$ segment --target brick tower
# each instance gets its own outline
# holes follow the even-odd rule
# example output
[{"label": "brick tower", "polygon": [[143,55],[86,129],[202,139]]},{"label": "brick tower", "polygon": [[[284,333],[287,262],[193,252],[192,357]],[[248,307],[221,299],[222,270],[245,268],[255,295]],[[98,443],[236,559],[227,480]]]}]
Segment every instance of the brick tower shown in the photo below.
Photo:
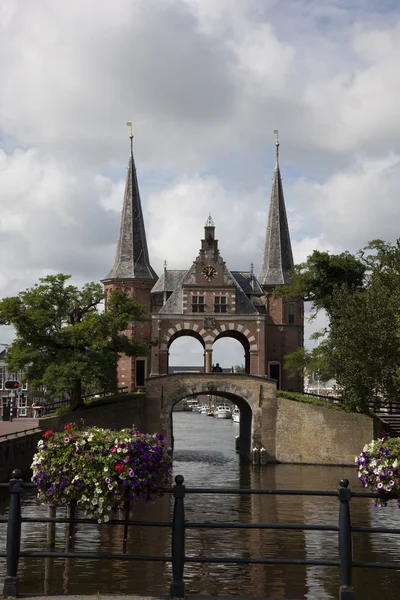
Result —
[{"label": "brick tower", "polygon": [[278,388],[297,391],[303,391],[303,382],[301,376],[290,378],[288,372],[283,368],[285,355],[295,351],[299,346],[303,346],[304,338],[304,306],[302,301],[273,296],[274,289],[278,286],[287,285],[291,283],[290,275],[294,266],[288,223],[287,219],[279,161],[279,140],[276,139],[276,163],[271,194],[264,250],[258,281],[265,293],[266,322],[265,327],[265,373],[270,377],[278,381]]},{"label": "brick tower", "polygon": [[[151,315],[150,292],[158,278],[150,263],[140,197],[133,152],[133,136],[131,133],[131,151],[126,182],[123,204],[114,265],[103,280],[106,298],[111,290],[120,289],[125,291],[146,309],[143,322],[133,324],[134,329],[124,332],[130,335],[134,334],[139,341],[150,338],[151,334]],[[135,357],[121,356],[118,365],[118,380],[119,386],[127,386],[131,390],[145,387],[145,380],[150,372],[150,353]]]},{"label": "brick tower", "polygon": [[243,346],[245,372],[255,375],[266,375],[278,381],[278,387],[297,392],[303,390],[302,377],[290,378],[284,368],[285,355],[303,345],[303,302],[272,296],[276,286],[290,284],[290,275],[293,268],[293,259],[278,158],[279,141],[276,145],[276,161],[262,263],[258,280],[254,274],[252,265],[250,271],[238,271],[229,269],[220,253],[211,216],[207,219],[199,253],[193,262],[183,270],[169,270],[165,264],[163,273],[159,279],[150,265],[131,139],[131,151],[115,261],[113,267],[103,281],[106,294],[117,288],[125,290],[147,309],[144,323],[132,323],[137,341],[152,338],[153,344],[150,353],[135,358],[121,357],[118,368],[118,381],[120,386],[126,386],[131,390],[145,387],[146,377],[169,374],[169,354],[171,345],[178,337],[189,336],[196,338],[204,348],[204,372],[212,369],[214,343],[223,338],[233,338]]}]

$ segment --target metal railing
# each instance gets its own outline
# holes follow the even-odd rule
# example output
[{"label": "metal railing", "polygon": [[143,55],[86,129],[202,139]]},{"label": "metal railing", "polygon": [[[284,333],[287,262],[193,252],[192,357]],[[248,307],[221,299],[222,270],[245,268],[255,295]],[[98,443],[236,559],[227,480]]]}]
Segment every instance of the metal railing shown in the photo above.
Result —
[{"label": "metal railing", "polygon": [[[53,517],[24,517],[21,510],[21,488],[26,487],[36,487],[31,483],[22,483],[20,470],[14,470],[9,484],[0,484],[3,488],[8,486],[11,494],[8,517],[0,517],[0,523],[7,523],[7,533],[6,552],[0,552],[0,557],[6,557],[7,572],[4,583],[4,597],[18,597],[18,569],[19,559],[32,557],[78,559],[105,559],[162,562],[170,562],[172,566],[172,580],[170,586],[171,597],[185,598],[184,570],[187,563],[286,565],[298,565],[332,567],[339,567],[340,572],[339,591],[339,600],[355,600],[356,592],[352,584],[353,567],[400,570],[400,563],[366,562],[353,559],[353,533],[377,533],[400,534],[400,529],[377,527],[352,526],[349,502],[353,498],[377,498],[383,496],[376,493],[354,492],[348,487],[349,483],[347,479],[340,479],[338,491],[285,490],[281,489],[205,488],[185,488],[183,476],[175,476],[175,485],[171,488],[162,488],[161,492],[173,494],[174,504],[172,521],[134,521],[129,519],[129,503],[127,503],[123,519],[114,519],[99,526],[124,525],[122,553],[74,552],[74,538],[76,524],[83,523],[99,524],[95,518],[76,518],[76,503],[71,503],[68,509],[66,518]],[[185,496],[194,494],[304,496],[335,497],[339,499],[338,525],[258,523],[210,522],[190,522],[185,520]],[[325,531],[338,532],[338,556],[337,560],[260,557],[202,556],[186,555],[185,532],[188,528],[207,529],[245,529],[276,530]],[[135,525],[147,527],[166,527],[172,530],[171,555],[158,555],[128,554],[127,549],[128,529]],[[21,550],[21,523],[44,523],[53,528],[53,533],[48,540],[47,551]],[[65,552],[54,551],[55,543],[55,523],[67,523],[67,543]]]},{"label": "metal railing", "polygon": [[31,433],[43,431],[42,430],[39,426],[35,426],[37,427],[30,428],[28,429],[15,431],[0,435],[0,441],[10,439],[8,438],[13,438]]},{"label": "metal railing", "polygon": [[[369,403],[369,411],[377,415],[381,416],[400,415],[400,401],[398,400],[385,401],[381,399],[377,398]],[[304,392],[303,391],[303,395],[320,399],[325,400],[329,403],[342,405],[345,404],[345,399],[342,397],[330,395],[323,395],[314,393]]]},{"label": "metal railing", "polygon": [[[82,401],[90,398],[99,398],[119,394],[123,393],[128,390],[128,386],[117,388],[117,391],[108,391],[104,390],[81,396]],[[52,401],[45,405],[44,406],[44,413],[40,416],[45,416],[54,412],[61,406],[65,406],[70,404],[70,399],[62,399],[58,400]]]}]

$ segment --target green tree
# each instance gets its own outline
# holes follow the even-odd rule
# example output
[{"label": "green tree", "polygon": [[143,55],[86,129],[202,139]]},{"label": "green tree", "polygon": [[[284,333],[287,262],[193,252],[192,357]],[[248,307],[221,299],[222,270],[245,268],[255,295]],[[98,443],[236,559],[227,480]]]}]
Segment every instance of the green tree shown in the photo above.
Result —
[{"label": "green tree", "polygon": [[363,287],[365,274],[367,267],[364,260],[347,252],[335,255],[315,250],[307,259],[307,261],[295,266],[293,274],[293,284],[288,286],[279,286],[274,293],[291,298],[300,298],[306,302],[311,302],[315,311],[323,309],[330,313],[332,306],[332,297],[335,290],[345,285],[352,291]]},{"label": "green tree", "polygon": [[66,389],[71,390],[71,406],[74,410],[81,404],[82,387],[115,390],[117,386],[116,370],[119,353],[133,356],[148,349],[150,342],[138,343],[135,339],[135,323],[143,319],[144,309],[125,293],[119,290],[112,292],[107,301],[107,310],[103,311],[100,304],[105,298],[101,284],[89,283],[80,288],[67,284],[70,275],[59,274],[41,278],[39,283],[15,296],[3,299],[0,303],[0,323],[13,325],[16,336],[6,355],[7,364],[10,370],[24,369],[24,380],[28,380],[33,389],[43,386],[52,395],[63,396]]},{"label": "green tree", "polygon": [[314,311],[325,309],[329,324],[326,331],[315,334],[324,336],[323,342],[314,350],[301,349],[286,357],[286,364],[293,374],[315,371],[319,370],[322,379],[335,378],[349,407],[360,412],[368,412],[371,400],[382,399],[386,402],[398,397],[400,391],[399,378],[400,354],[400,240],[393,244],[375,240],[355,256],[346,253],[331,256],[327,253],[314,252],[305,263],[296,268],[294,283],[284,291],[289,295],[295,294],[312,302]]},{"label": "green tree", "polygon": [[242,365],[235,365],[234,368],[234,373],[245,373],[245,368],[244,364],[240,364]]}]

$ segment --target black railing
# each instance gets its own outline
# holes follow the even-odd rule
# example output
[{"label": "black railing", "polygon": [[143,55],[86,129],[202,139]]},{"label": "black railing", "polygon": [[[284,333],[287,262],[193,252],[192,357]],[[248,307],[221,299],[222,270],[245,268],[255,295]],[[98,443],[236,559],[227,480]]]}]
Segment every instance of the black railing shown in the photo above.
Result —
[{"label": "black railing", "polygon": [[128,386],[123,386],[125,387],[120,387],[115,391],[110,391],[104,390],[96,392],[89,394],[84,395],[81,397],[83,401],[84,400],[88,398],[100,397],[104,397],[118,394],[123,393],[127,390],[128,390]]},{"label": "black railing", "polygon": [[37,433],[41,431],[42,431],[40,427],[36,427],[30,428],[28,429],[15,431],[0,435],[0,441],[2,441],[6,440],[10,438],[13,438],[32,433],[36,432]]},{"label": "black railing", "polygon": [[[382,417],[386,416],[395,415],[400,415],[400,400],[385,400],[378,398],[369,402],[369,408],[370,412]],[[335,404],[344,405],[346,400],[342,397],[331,395],[323,395],[314,393],[304,392],[303,391],[303,395],[320,399],[327,401],[328,403]]]},{"label": "black railing", "polygon": [[[23,517],[21,509],[21,488],[36,486],[32,483],[22,483],[20,470],[14,470],[9,484],[0,484],[3,488],[9,486],[11,496],[8,517],[1,517],[0,522],[7,523],[7,535],[6,552],[0,552],[0,557],[6,558],[7,572],[4,583],[4,597],[18,597],[18,566],[20,558],[40,557],[45,558],[104,559],[162,562],[172,562],[172,580],[170,586],[170,593],[172,597],[184,598],[185,594],[184,572],[186,563],[293,565],[340,567],[340,582],[338,582],[339,600],[355,600],[356,592],[352,584],[353,567],[400,570],[400,563],[366,562],[353,560],[353,533],[375,533],[400,534],[400,529],[377,527],[352,526],[349,503],[352,498],[383,498],[378,493],[354,492],[349,489],[348,479],[341,479],[337,491],[286,490],[282,489],[213,488],[185,488],[183,476],[175,476],[175,485],[171,488],[162,488],[161,492],[174,494],[174,505],[172,521],[134,521],[129,519],[129,509],[124,510],[124,519],[113,519],[101,525],[124,525],[124,533],[121,553],[74,552],[74,527],[80,523],[87,523],[99,524],[95,518],[76,518],[76,505],[71,503],[66,517]],[[210,522],[189,522],[185,520],[185,498],[187,494],[256,495],[334,497],[339,499],[338,525],[258,523]],[[337,560],[284,558],[194,556],[186,555],[185,540],[185,532],[187,528],[206,529],[255,529],[317,531],[337,532],[339,545]],[[166,527],[172,530],[171,555],[158,555],[128,554],[127,549],[128,528],[133,526],[156,527]],[[53,533],[47,536],[47,551],[21,551],[21,523],[33,523],[47,523]],[[67,523],[67,540],[65,553],[54,551],[55,543],[55,523]],[[389,590],[385,590],[386,597],[392,597]],[[386,495],[392,498],[398,497]]]},{"label": "black railing", "polygon": [[[108,391],[104,390],[80,396],[83,401],[90,398],[99,398],[123,393],[128,390],[128,386],[117,388],[117,391]],[[45,416],[53,412],[59,408],[63,406],[70,405],[70,399],[61,399],[59,400],[54,400],[43,406],[44,410],[41,416]]]}]

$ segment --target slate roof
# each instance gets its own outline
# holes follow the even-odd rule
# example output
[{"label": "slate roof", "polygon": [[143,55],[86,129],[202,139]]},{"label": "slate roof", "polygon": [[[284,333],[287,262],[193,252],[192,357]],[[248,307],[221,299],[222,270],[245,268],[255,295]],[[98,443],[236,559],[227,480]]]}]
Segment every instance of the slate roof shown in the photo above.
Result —
[{"label": "slate roof", "polygon": [[177,288],[171,295],[166,302],[162,307],[159,312],[169,314],[181,314],[183,311],[183,301],[182,303],[183,295],[183,291],[181,283],[179,283]]},{"label": "slate roof", "polygon": [[231,271],[231,273],[236,282],[240,285],[241,289],[247,294],[258,295],[263,295],[264,293],[257,279],[253,274],[253,278],[250,272]]},{"label": "slate roof", "polygon": [[172,292],[178,287],[187,271],[183,270],[165,270],[161,276],[153,287],[150,293],[155,293]]},{"label": "slate roof", "polygon": [[139,190],[133,153],[131,152],[126,182],[125,191],[114,265],[109,272],[103,281],[126,279],[157,280],[158,276],[152,268],[150,264],[144,223]]},{"label": "slate roof", "polygon": [[270,286],[286,284],[291,283],[290,273],[293,269],[294,265],[289,231],[285,206],[282,182],[279,166],[278,156],[275,169],[270,202],[263,257],[260,272],[258,278],[260,284]]}]

